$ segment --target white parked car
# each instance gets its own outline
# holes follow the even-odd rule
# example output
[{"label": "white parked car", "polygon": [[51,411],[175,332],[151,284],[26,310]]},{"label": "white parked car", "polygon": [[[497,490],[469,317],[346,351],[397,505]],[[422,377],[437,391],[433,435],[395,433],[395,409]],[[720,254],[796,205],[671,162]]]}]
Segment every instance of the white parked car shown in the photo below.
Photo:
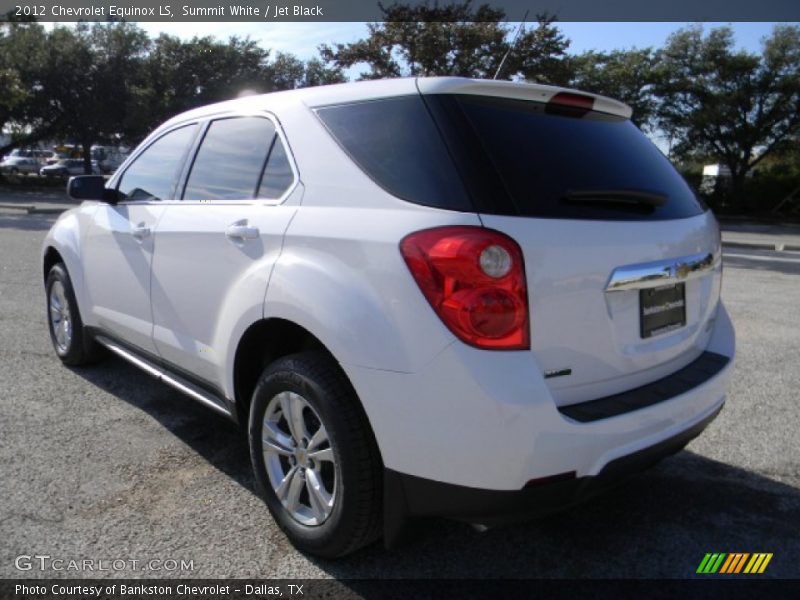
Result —
[{"label": "white parked car", "polygon": [[51,336],[57,355],[68,365],[88,364],[108,349],[246,428],[257,486],[279,526],[299,548],[321,556],[342,556],[383,535],[391,545],[407,518],[437,515],[488,525],[564,508],[680,449],[703,430],[723,407],[734,354],[734,329],[720,297],[722,267],[718,224],[658,149],[629,121],[630,108],[609,98],[544,86],[453,78],[414,78],[328,86],[244,98],[186,112],[162,125],[143,142],[107,183],[94,176],[72,178],[69,193],[86,202],[61,216],[44,242],[43,265]]},{"label": "white parked car", "polygon": [[[39,169],[39,175],[42,177],[60,177],[65,179],[73,175],[82,175],[85,171],[85,167],[83,159],[75,159],[63,158],[54,163],[44,166]],[[95,160],[91,161],[92,172],[96,174],[101,172]]]},{"label": "white parked car", "polygon": [[36,158],[19,156],[8,156],[0,164],[0,171],[5,174],[11,175],[32,174],[36,174],[41,166],[40,162]]}]

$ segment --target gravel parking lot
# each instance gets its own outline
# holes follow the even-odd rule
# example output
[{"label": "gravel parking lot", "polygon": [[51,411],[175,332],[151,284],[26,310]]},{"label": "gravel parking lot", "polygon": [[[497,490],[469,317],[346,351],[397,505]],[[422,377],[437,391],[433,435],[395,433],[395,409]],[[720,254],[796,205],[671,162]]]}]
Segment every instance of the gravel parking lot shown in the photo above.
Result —
[{"label": "gravel parking lot", "polygon": [[[529,524],[479,533],[467,525],[440,520],[421,523],[407,545],[388,553],[378,544],[342,561],[326,562],[300,555],[286,541],[255,494],[244,437],[228,422],[116,358],[90,369],[65,369],[52,352],[46,329],[39,256],[40,244],[55,216],[0,213],[0,387],[4,392],[0,407],[0,578],[81,576],[77,573],[15,569],[16,556],[39,554],[65,559],[117,559],[141,561],[138,568],[87,574],[92,576],[291,577],[373,578],[404,577],[691,577],[705,552],[771,552],[775,555],[764,576],[800,578],[800,368],[800,259],[797,254],[738,250],[727,257],[722,292],[737,329],[739,349],[735,374],[726,409],[707,431],[684,451],[590,504]],[[141,570],[141,564],[153,560],[192,561],[192,570]]]}]

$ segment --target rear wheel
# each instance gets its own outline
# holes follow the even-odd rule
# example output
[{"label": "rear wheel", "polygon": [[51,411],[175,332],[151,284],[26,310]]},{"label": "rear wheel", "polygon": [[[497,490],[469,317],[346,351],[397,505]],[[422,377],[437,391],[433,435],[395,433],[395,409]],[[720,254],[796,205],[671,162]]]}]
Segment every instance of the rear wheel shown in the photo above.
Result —
[{"label": "rear wheel", "polygon": [[62,263],[57,263],[51,269],[47,277],[46,286],[48,317],[48,327],[52,343],[58,357],[66,364],[72,366],[79,366],[95,362],[103,356],[102,348],[88,335],[84,328],[78,308],[70,278]]},{"label": "rear wheel", "polygon": [[375,541],[380,531],[381,499],[381,462],[373,436],[355,393],[337,363],[323,352],[307,352],[281,358],[264,371],[254,391],[249,420],[249,436],[251,455],[257,486],[275,520],[293,544],[302,550],[326,558],[340,557]]}]

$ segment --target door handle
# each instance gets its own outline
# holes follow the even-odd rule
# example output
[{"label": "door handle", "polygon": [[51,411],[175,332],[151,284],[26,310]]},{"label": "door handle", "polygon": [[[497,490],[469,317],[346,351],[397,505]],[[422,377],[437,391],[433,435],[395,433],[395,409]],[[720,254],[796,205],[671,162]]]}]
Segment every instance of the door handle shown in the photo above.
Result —
[{"label": "door handle", "polygon": [[225,231],[225,235],[230,239],[236,241],[240,241],[259,238],[260,233],[258,228],[253,226],[249,226],[247,219],[243,219],[228,226]]},{"label": "door handle", "polygon": [[142,240],[150,236],[151,232],[150,228],[146,226],[144,222],[141,222],[132,229],[132,236],[138,240]]}]

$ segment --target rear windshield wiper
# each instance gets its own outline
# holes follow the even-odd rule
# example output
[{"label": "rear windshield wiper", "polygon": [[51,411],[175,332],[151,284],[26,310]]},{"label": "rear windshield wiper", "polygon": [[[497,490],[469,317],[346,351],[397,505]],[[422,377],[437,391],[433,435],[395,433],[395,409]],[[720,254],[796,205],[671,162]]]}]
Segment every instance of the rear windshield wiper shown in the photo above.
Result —
[{"label": "rear windshield wiper", "polygon": [[620,205],[634,207],[659,207],[665,204],[668,196],[661,194],[642,190],[620,189],[603,189],[601,190],[568,190],[561,198],[561,202],[574,204]]}]

